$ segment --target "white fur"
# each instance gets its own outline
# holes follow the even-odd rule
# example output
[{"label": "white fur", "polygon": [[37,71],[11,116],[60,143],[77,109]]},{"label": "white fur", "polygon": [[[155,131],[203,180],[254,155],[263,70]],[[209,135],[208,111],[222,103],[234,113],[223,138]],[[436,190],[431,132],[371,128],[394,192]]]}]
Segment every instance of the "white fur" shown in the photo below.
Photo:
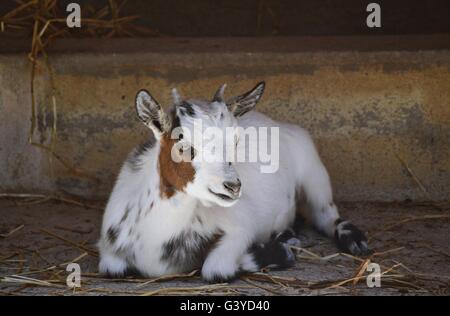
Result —
[{"label": "white fur", "polygon": [[[189,229],[206,236],[211,236],[220,229],[224,234],[218,243],[208,254],[202,266],[202,275],[206,280],[211,280],[218,276],[225,278],[232,277],[239,270],[255,271],[258,267],[247,250],[254,243],[266,242],[274,232],[282,232],[294,222],[296,210],[295,193],[303,192],[306,196],[306,215],[316,227],[332,237],[335,232],[334,224],[339,215],[337,209],[333,202],[329,177],[320,159],[309,134],[303,129],[294,125],[277,122],[260,113],[250,112],[237,119],[237,124],[242,127],[255,126],[269,127],[277,125],[280,129],[280,167],[276,173],[260,173],[260,163],[234,163],[231,170],[223,169],[218,165],[208,166],[192,161],[196,171],[196,179],[187,186],[185,192],[178,192],[169,199],[162,199],[159,190],[159,178],[157,161],[160,147],[158,142],[141,156],[142,167],[138,171],[132,170],[129,162],[125,163],[121,170],[105,211],[99,245],[101,258],[99,267],[101,272],[122,273],[127,266],[133,266],[146,276],[158,276],[172,273],[183,272],[192,268],[187,266],[174,266],[161,259],[163,244],[181,232]],[[234,203],[223,203],[206,191],[206,185],[218,186],[225,179],[238,177],[242,183],[241,197]],[[233,126],[236,122],[223,103],[215,102],[218,113],[224,112],[226,116],[224,125]],[[108,242],[108,231],[109,227],[121,227],[114,243]],[[126,209],[130,209],[127,218],[119,225]],[[211,124],[211,116],[202,118]],[[188,119],[181,121],[182,125],[188,125]],[[196,216],[201,219],[201,223],[195,220]]]}]

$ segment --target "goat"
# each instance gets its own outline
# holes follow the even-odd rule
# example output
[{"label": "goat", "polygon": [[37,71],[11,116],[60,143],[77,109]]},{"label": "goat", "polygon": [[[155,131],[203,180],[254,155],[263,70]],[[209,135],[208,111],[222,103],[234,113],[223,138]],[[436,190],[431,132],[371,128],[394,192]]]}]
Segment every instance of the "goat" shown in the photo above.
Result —
[{"label": "goat", "polygon": [[[99,269],[101,273],[113,276],[121,276],[133,271],[145,276],[158,276],[201,269],[201,276],[208,282],[225,281],[235,278],[239,273],[257,271],[265,266],[289,267],[295,260],[289,245],[297,241],[290,233],[283,241],[279,237],[290,231],[297,215],[306,218],[318,230],[335,241],[342,250],[357,255],[367,254],[369,250],[364,234],[355,226],[341,219],[332,197],[332,191],[328,174],[322,163],[311,138],[305,130],[295,125],[277,122],[262,114],[252,110],[261,98],[266,84],[261,82],[248,92],[225,101],[224,96],[225,85],[220,87],[210,102],[199,100],[184,100],[174,88],[173,92],[174,104],[167,113],[158,102],[145,90],[138,91],[136,98],[136,108],[138,117],[154,134],[149,140],[132,151],[123,165],[108,202],[105,210],[99,243],[100,257]],[[233,145],[245,150],[252,144],[240,141],[239,127],[279,127],[279,169],[272,173],[261,173],[261,162],[205,161],[202,157],[211,153],[211,146],[195,146],[184,134],[188,132],[194,135],[194,123],[198,119],[205,127],[215,127],[221,130],[230,129],[234,132]],[[304,208],[297,207],[297,197],[304,196]],[[191,158],[177,160],[177,155]],[[174,133],[177,128],[183,132]]]}]

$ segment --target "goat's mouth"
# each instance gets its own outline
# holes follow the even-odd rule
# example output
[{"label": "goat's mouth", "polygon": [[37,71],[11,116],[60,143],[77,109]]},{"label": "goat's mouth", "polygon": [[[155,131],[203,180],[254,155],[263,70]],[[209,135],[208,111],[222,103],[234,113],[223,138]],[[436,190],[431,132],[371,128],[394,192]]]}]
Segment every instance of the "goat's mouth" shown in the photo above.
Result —
[{"label": "goat's mouth", "polygon": [[209,188],[208,187],[208,191],[212,194],[216,196],[225,201],[232,201],[236,200],[238,196],[230,196],[225,194],[219,193],[213,191]]}]

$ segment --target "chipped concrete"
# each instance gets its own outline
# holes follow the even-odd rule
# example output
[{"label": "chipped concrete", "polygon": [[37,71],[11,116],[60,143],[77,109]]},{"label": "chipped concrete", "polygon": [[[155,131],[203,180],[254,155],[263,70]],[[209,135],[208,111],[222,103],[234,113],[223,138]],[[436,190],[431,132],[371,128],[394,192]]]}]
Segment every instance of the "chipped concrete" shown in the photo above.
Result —
[{"label": "chipped concrete", "polygon": [[[260,80],[267,81],[267,89],[258,109],[274,118],[299,124],[310,130],[333,180],[335,193],[339,200],[391,201],[396,200],[447,200],[450,192],[450,56],[450,50],[404,51],[358,51],[354,50],[312,51],[272,47],[266,49],[260,44],[238,46],[236,39],[218,41],[217,45],[205,45],[205,40],[183,42],[152,49],[151,44],[140,50],[105,52],[51,53],[50,61],[54,74],[57,110],[57,137],[54,142],[56,153],[81,170],[99,180],[94,180],[74,175],[54,159],[50,162],[48,154],[27,144],[31,110],[30,85],[30,66],[24,54],[0,55],[0,151],[1,189],[9,191],[31,191],[52,192],[60,190],[89,197],[105,197],[111,189],[114,178],[127,153],[146,136],[147,132],[135,117],[133,104],[136,90],[146,88],[165,105],[170,102],[170,88],[175,86],[185,95],[191,97],[211,97],[217,87],[224,82],[228,83],[227,95],[242,93]],[[49,76],[43,63],[39,63],[36,79],[36,96],[39,118],[34,140],[49,144],[53,119]],[[397,156],[404,160],[429,192],[425,195],[417,186]]]}]

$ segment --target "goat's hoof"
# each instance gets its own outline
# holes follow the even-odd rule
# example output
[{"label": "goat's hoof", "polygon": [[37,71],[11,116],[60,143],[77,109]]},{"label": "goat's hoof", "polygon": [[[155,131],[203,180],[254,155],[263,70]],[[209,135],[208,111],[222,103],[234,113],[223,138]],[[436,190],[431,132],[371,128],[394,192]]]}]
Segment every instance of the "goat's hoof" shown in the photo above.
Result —
[{"label": "goat's hoof", "polygon": [[207,276],[208,277],[203,276],[203,280],[211,284],[216,284],[229,283],[235,280],[238,276],[237,274],[231,276],[225,276],[218,274],[217,275]]},{"label": "goat's hoof", "polygon": [[289,246],[297,247],[301,247],[302,245],[301,241],[297,238],[292,238],[288,239],[285,243],[286,244]]},{"label": "goat's hoof", "polygon": [[295,242],[295,246],[299,246],[299,240],[295,238],[290,238],[287,242],[282,244],[286,254],[285,260],[279,265],[282,267],[287,268],[295,266],[296,262],[296,257],[290,246],[294,246]]},{"label": "goat's hoof", "polygon": [[[296,258],[294,253],[291,249],[290,244],[276,240],[272,240],[267,243],[255,245],[252,248],[252,253],[254,257],[256,265],[263,269],[264,267],[281,269],[288,268],[294,266],[296,262]],[[292,241],[290,238],[289,240],[291,243]]]},{"label": "goat's hoof", "polygon": [[363,232],[356,227],[352,224],[346,221],[341,221],[336,227],[335,237],[338,247],[343,251],[350,254],[358,256],[363,256],[371,254],[372,252],[369,248],[367,243],[367,239]]},{"label": "goat's hoof", "polygon": [[232,258],[228,257],[224,254],[218,254],[214,256],[208,256],[204,263],[202,267],[201,274],[203,280],[209,283],[227,283],[237,278],[239,271],[239,267]]}]

